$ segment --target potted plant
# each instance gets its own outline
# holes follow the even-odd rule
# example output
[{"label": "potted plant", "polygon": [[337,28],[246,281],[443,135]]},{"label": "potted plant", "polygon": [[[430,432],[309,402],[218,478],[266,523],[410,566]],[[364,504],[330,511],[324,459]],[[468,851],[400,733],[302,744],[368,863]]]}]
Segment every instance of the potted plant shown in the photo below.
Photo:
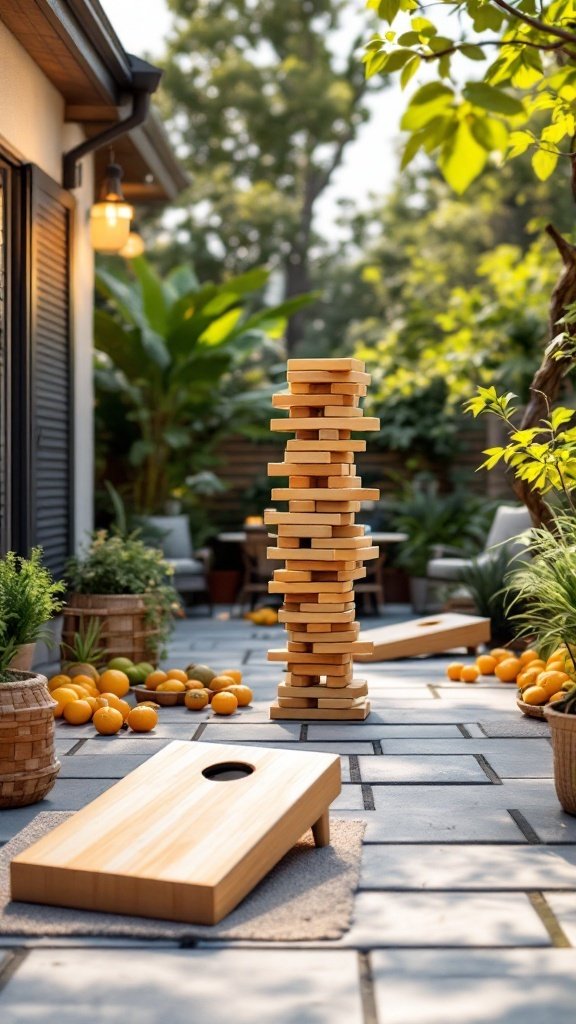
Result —
[{"label": "potted plant", "polygon": [[63,607],[60,597],[64,590],[63,584],[54,581],[50,573],[41,563],[41,549],[35,548],[27,560],[10,552],[0,560],[0,809],[27,805],[43,799],[53,786],[60,767],[54,751],[54,732],[53,701],[50,695],[45,677],[34,673],[30,668],[35,642],[50,638],[45,624]]},{"label": "potted plant", "polygon": [[107,657],[124,656],[136,663],[145,662],[157,664],[162,647],[171,629],[172,612],[180,607],[177,595],[171,582],[172,571],[159,550],[146,545],[135,533],[125,536],[99,531],[94,534],[87,551],[69,560],[66,570],[70,591],[64,611],[63,644],[63,659],[68,660],[66,652],[73,648],[75,635],[85,635],[95,621],[99,621],[98,644],[105,649]]}]

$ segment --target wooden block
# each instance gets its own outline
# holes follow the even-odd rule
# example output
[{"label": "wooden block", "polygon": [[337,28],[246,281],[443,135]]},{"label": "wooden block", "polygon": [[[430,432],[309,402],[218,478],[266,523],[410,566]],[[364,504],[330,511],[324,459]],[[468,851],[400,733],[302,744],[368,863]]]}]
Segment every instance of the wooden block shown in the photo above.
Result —
[{"label": "wooden block", "polygon": [[294,358],[287,361],[287,372],[298,371],[316,370],[337,371],[356,371],[365,372],[365,365],[364,361],[351,357],[338,357],[328,358]]},{"label": "wooden block", "polygon": [[348,440],[335,440],[327,442],[323,442],[318,439],[311,438],[306,440],[296,439],[288,439],[286,446],[287,451],[312,451],[335,452],[343,452],[347,454],[354,452],[365,452],[367,441],[358,439]]},{"label": "wooden block", "polygon": [[289,487],[287,488],[273,488],[271,494],[272,500],[285,501],[307,500],[315,502],[329,500],[333,502],[337,501],[350,502],[372,500],[378,500],[380,493],[377,488],[347,487],[331,489],[328,500],[326,488],[299,488]]},{"label": "wooden block", "polygon": [[346,612],[328,614],[316,615],[312,613],[287,612],[280,608],[278,615],[278,621],[282,623],[298,623],[319,622],[323,624],[329,623],[352,622],[355,616],[355,612],[353,609]]},{"label": "wooden block", "polygon": [[298,689],[307,688],[313,685],[319,685],[320,676],[306,676],[290,672],[285,674],[285,685],[297,688]]},{"label": "wooden block", "polygon": [[318,707],[316,699],[304,698],[282,697],[278,696],[278,703],[280,707],[293,707],[302,709],[305,708]]},{"label": "wooden block", "polygon": [[[367,695],[368,691],[367,681],[354,679],[349,685],[339,688],[337,694],[330,694],[338,699],[355,698]],[[319,698],[326,697],[328,688],[324,685],[315,685],[306,688],[306,696],[318,699]],[[297,688],[285,683],[281,683],[278,687],[278,695],[282,697],[300,696]]]},{"label": "wooden block", "polygon": [[309,489],[313,478],[308,475],[289,474],[289,489]]},{"label": "wooden block", "polygon": [[[306,630],[308,634],[321,633],[328,628],[324,623],[307,622],[306,626]],[[299,626],[300,629],[304,628],[303,626]]]},{"label": "wooden block", "polygon": [[311,571],[303,571],[305,570],[298,571],[282,569],[276,569],[274,572],[274,580],[281,580],[287,582],[310,582],[312,574]]},{"label": "wooden block", "polygon": [[300,538],[295,538],[285,537],[282,541],[282,545],[285,549],[289,549],[292,551],[300,551]]},{"label": "wooden block", "polygon": [[365,702],[365,697],[363,696],[356,698],[347,698],[341,699],[339,694],[329,698],[323,697],[317,701],[317,706],[324,709],[331,708],[351,708],[361,706],[363,706]]},{"label": "wooden block", "polygon": [[314,720],[340,720],[347,721],[364,720],[370,714],[370,703],[366,700],[362,706],[345,709],[331,708],[312,708],[301,711],[294,708],[283,708],[274,703],[270,708],[270,719],[275,720],[307,719]]},{"label": "wooden block", "polygon": [[[299,839],[305,830],[326,816],[329,805],[341,790],[339,756],[243,746],[174,741],[13,859],[10,867],[13,900],[212,925],[225,917]],[[215,772],[232,762],[246,767],[247,775],[217,782]],[[142,812],[142,794],[146,794],[146,813]],[[298,713],[298,709],[283,708],[282,713]],[[223,840],[224,835],[235,837],[232,843]]]},{"label": "wooden block", "polygon": [[292,482],[292,478],[295,474],[300,475],[305,475],[309,477],[339,477],[342,473],[342,466],[329,463],[319,464],[313,463],[307,465],[305,457],[303,462],[295,463],[288,462],[268,464],[268,475],[273,476],[290,477],[290,486],[298,486]]},{"label": "wooden block", "polygon": [[[295,653],[293,657],[290,656],[290,652],[285,649],[270,649],[267,653],[267,660],[271,662],[284,662],[288,661],[295,664],[308,662],[312,663],[315,662],[333,665],[337,665],[342,664],[342,657],[336,654],[332,655],[327,658],[320,656],[316,657],[312,655],[300,654]],[[352,659],[349,657],[347,663],[350,663]],[[319,672],[315,670],[315,674],[323,674]]]},{"label": "wooden block", "polygon": [[373,654],[358,656],[358,660],[365,662],[374,662],[434,653],[438,653],[460,647],[473,648],[490,640],[490,621],[486,618],[448,613],[411,620],[398,624],[362,631],[361,640],[374,644]]},{"label": "wooden block", "polygon": [[[330,678],[344,678],[348,679],[352,677],[353,673],[352,665],[341,665],[311,661],[312,662],[293,663],[303,674],[309,675],[314,672],[320,676],[330,676]],[[292,671],[292,661],[288,661],[288,669]]]},{"label": "wooden block", "polygon": [[[351,465],[354,461],[354,453],[350,451],[329,451],[330,462],[333,464],[346,464]],[[313,453],[307,452],[305,459],[308,460]]]},{"label": "wooden block", "polygon": [[337,549],[358,550],[372,547],[371,538],[369,534],[365,537],[360,536],[356,537],[345,537],[341,538],[332,536],[328,539],[319,535],[315,535],[311,537],[313,546],[322,549],[326,548]]},{"label": "wooden block", "polygon": [[[322,417],[314,418],[305,418],[293,418],[271,419],[270,424],[270,430],[276,432],[300,430],[322,430]],[[331,419],[331,430],[343,430],[359,432],[366,431],[376,431],[380,429],[380,422],[379,418],[362,416],[356,419],[338,418]]]},{"label": "wooden block", "polygon": [[313,653],[325,653],[329,654],[334,653],[348,653],[354,656],[358,654],[371,654],[373,650],[373,645],[369,642],[340,642],[336,640],[335,642],[319,642],[312,645]]},{"label": "wooden block", "polygon": [[301,643],[289,640],[287,646],[288,652],[303,653],[309,649],[310,645],[306,643]]},{"label": "wooden block", "polygon": [[352,581],[340,581],[319,583],[312,581],[308,583],[302,582],[295,582],[293,583],[273,580],[269,583],[270,588],[269,593],[280,593],[309,595],[310,594],[321,594],[327,599],[331,593],[336,594],[337,599],[341,600],[344,593],[351,592],[353,586]]},{"label": "wooden block", "polygon": [[354,607],[354,602],[348,603],[320,604],[315,604],[303,602],[299,605],[299,610],[303,612],[317,612],[319,613],[325,611],[329,612],[344,611]]},{"label": "wooden block", "polygon": [[[314,572],[324,570],[327,564],[335,571],[340,571],[345,572],[356,569],[359,564],[355,561],[336,561],[328,563],[314,560],[302,561],[299,560],[299,553],[294,553],[290,560],[286,562],[286,568],[297,571],[302,570],[309,570]],[[303,550],[312,550],[310,549],[300,549]]]},{"label": "wooden block", "polygon": [[316,514],[313,512],[279,512],[275,509],[267,509],[264,513],[264,522],[268,525],[287,525],[291,524],[298,525],[310,524],[329,525],[343,525],[343,519],[347,517],[337,513],[327,514]]},{"label": "wooden block", "polygon": [[339,431],[334,429],[328,428],[323,428],[318,431],[318,436],[320,440],[338,440],[340,436]]},{"label": "wooden block", "polygon": [[329,539],[332,534],[332,527],[326,525],[316,524],[303,524],[301,525],[279,525],[277,532],[278,537],[282,538],[287,536],[292,537],[304,538]]},{"label": "wooden block", "polygon": [[353,679],[353,670],[350,670],[350,672],[344,675],[330,674],[325,674],[324,681],[325,685],[329,688],[340,688],[345,685],[347,685]]},{"label": "wooden block", "polygon": [[332,536],[335,538],[351,538],[364,537],[365,533],[365,525],[354,525],[352,526],[336,526],[332,528]]},{"label": "wooden block", "polygon": [[313,451],[307,450],[305,456],[297,452],[285,452],[284,458],[286,463],[300,463],[303,459],[307,464],[322,465],[332,464],[331,452],[321,451]]},{"label": "wooden block", "polygon": [[361,477],[348,474],[345,476],[335,476],[331,475],[327,478],[325,486],[330,489],[356,487],[361,487],[362,483]]},{"label": "wooden block", "polygon": [[288,382],[313,383],[356,383],[368,385],[371,380],[371,376],[364,372],[352,370],[344,371],[325,371],[321,370],[311,371],[306,370],[302,371],[288,370],[287,375]]},{"label": "wooden block", "polygon": [[[334,560],[334,551],[322,550],[318,552],[314,551],[310,548],[298,548],[298,552],[297,557],[299,562],[311,561],[322,562]],[[290,540],[292,538],[283,538],[283,547],[273,547],[267,548],[267,558],[273,560],[294,558],[294,549],[289,547],[284,541]]]},{"label": "wooden block", "polygon": [[343,580],[354,581],[366,577],[366,567],[360,566],[354,570],[333,572],[315,571],[314,578],[319,581],[330,580]]},{"label": "wooden block", "polygon": [[[365,385],[342,383],[330,385],[332,394],[352,395],[362,397],[366,396],[367,392],[367,386]],[[293,388],[296,385],[292,385]]]},{"label": "wooden block", "polygon": [[288,392],[277,393],[272,396],[272,404],[274,408],[286,408],[290,409],[296,407],[305,403],[309,407],[324,407],[328,405],[341,408],[348,406],[345,400],[353,396],[333,394],[329,391],[324,393],[303,395],[302,393],[292,394]]},{"label": "wooden block", "polygon": [[[357,418],[363,416],[363,411],[361,408],[354,406],[347,406],[338,403],[331,405],[326,405],[324,409],[324,415],[327,417],[334,417]],[[343,397],[334,395],[334,398]]]},{"label": "wooden block", "polygon": [[300,500],[289,501],[289,511],[296,513],[315,513],[315,502],[308,500],[304,501]]},{"label": "wooden block", "polygon": [[338,508],[340,508],[343,512],[354,513],[360,512],[361,506],[360,501],[348,502],[322,501],[315,504],[319,511],[324,512],[331,512]]},{"label": "wooden block", "polygon": [[329,643],[334,642],[353,642],[357,640],[360,627],[360,623],[354,623],[341,632],[334,632],[328,631],[320,632],[320,630],[310,633],[299,628],[293,629],[290,633],[292,640],[316,644],[325,642]]}]

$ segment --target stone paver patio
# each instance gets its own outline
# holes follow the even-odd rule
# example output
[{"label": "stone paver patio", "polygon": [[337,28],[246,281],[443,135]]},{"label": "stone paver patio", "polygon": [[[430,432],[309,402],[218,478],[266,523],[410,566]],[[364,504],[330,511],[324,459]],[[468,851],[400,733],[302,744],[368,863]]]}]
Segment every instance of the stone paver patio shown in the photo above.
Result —
[{"label": "stone paver patio", "polygon": [[266,648],[279,645],[279,630],[258,628],[239,620],[225,622],[197,617],[177,625],[167,662],[175,667],[194,659],[221,668],[240,666],[255,692],[254,705],[231,719],[167,707],[153,736],[94,737],[92,728],[57,725],[62,771],[50,798],[36,807],[0,812],[0,844],[7,841],[40,811],[78,809],[173,738],[202,742],[229,741],[340,753],[345,784],[332,813],[368,822],[353,927],[340,941],[277,945],[203,941],[184,949],[176,944],[119,940],[17,940],[0,936],[0,1020],[5,1024],[59,1020],[63,1024],[97,1024],[114,1021],[226,1024],[341,1024],[517,1024],[575,1024],[576,925],[576,819],[563,813],[555,796],[547,726],[521,716],[514,703],[514,688],[497,682],[469,686],[447,682],[443,673],[448,657],[359,666],[358,675],[369,678],[373,713],[365,724],[270,723],[267,709],[277,690],[279,667],[266,662]]}]

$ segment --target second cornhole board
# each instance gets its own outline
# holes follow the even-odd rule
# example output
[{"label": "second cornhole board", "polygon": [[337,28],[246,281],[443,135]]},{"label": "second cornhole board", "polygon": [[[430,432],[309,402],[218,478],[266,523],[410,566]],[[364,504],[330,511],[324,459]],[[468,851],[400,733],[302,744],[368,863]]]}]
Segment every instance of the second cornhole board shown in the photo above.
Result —
[{"label": "second cornhole board", "polygon": [[354,660],[361,662],[376,662],[420,655],[438,653],[460,647],[473,648],[490,641],[490,619],[454,613],[446,613],[412,620],[388,626],[362,631],[359,638],[361,642],[373,642],[373,653],[354,655]]},{"label": "second cornhole board", "polygon": [[13,900],[213,925],[225,917],[312,826],[316,846],[329,843],[328,808],[341,789],[340,760],[336,755],[219,744],[174,741],[39,841],[15,857],[10,865]]}]

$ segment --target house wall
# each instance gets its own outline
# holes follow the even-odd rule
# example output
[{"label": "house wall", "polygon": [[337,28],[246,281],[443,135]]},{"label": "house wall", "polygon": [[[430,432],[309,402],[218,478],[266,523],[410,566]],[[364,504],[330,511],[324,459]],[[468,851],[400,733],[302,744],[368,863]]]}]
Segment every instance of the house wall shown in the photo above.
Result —
[{"label": "house wall", "polygon": [[[0,21],[0,145],[15,159],[38,166],[56,182],[61,183],[62,154],[84,139],[80,126],[65,124],[65,101],[18,42]],[[75,206],[72,271],[73,315],[73,375],[75,452],[74,461],[74,498],[75,546],[83,542],[93,523],[93,414],[92,351],[93,286],[94,260],[88,237],[88,213],[93,194],[92,157],[83,160],[83,183],[81,188],[74,190]]]}]

